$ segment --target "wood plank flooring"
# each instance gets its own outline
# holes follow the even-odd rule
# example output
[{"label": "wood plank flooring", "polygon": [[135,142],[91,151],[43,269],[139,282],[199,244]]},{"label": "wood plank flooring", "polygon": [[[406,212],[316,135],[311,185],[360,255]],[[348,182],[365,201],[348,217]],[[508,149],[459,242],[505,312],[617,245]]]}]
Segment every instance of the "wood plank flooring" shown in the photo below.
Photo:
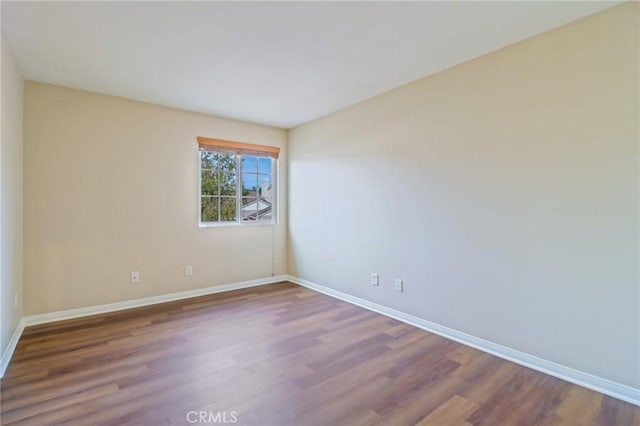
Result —
[{"label": "wood plank flooring", "polygon": [[168,425],[232,423],[240,425],[453,425],[640,425],[640,408],[500,359],[402,323],[287,282],[80,319],[26,328],[1,385],[1,423],[27,425]]}]

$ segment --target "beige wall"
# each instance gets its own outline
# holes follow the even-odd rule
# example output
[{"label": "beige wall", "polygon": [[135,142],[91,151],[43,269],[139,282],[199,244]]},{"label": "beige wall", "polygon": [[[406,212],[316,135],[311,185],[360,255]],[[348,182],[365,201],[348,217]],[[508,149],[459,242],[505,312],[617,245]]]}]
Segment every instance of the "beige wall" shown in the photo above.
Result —
[{"label": "beige wall", "polygon": [[3,353],[22,315],[23,261],[23,153],[23,79],[3,39],[2,41],[1,52],[1,106],[0,175],[0,322],[0,354]]},{"label": "beige wall", "polygon": [[[289,236],[290,274],[537,356],[634,387],[640,387],[639,211],[638,154],[639,130],[638,3],[615,8],[495,52],[294,129],[290,134]],[[405,293],[393,291],[393,278],[405,280]],[[381,287],[369,285],[371,271],[380,273]]]},{"label": "beige wall", "polygon": [[[181,111],[123,99],[27,81],[25,92],[25,316],[120,301],[272,276],[286,273],[286,208],[280,208],[280,225],[198,228],[199,189],[197,135],[278,146],[282,148],[280,164],[287,164],[286,131],[279,129]],[[280,205],[286,206],[286,166],[280,168]],[[140,271],[141,282],[130,284],[130,271]],[[193,264],[193,277],[184,277],[184,267]]]}]

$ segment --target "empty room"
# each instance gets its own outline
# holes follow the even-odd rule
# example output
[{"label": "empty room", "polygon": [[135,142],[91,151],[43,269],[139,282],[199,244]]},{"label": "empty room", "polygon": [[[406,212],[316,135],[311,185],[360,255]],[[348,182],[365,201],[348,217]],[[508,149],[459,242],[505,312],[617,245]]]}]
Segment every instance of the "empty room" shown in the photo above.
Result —
[{"label": "empty room", "polygon": [[360,425],[481,426],[640,426],[640,3],[636,1],[195,2],[185,1],[1,1],[0,280],[0,425],[145,425],[351,426]]}]

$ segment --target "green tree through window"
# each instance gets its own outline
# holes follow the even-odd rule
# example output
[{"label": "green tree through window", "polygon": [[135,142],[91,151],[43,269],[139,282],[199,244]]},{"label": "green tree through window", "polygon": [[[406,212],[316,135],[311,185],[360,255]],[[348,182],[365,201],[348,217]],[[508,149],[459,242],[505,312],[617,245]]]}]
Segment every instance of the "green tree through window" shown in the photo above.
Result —
[{"label": "green tree through window", "polygon": [[236,155],[232,153],[201,151],[201,222],[225,222],[237,220],[236,190],[237,184],[237,175],[236,170],[237,166]]}]

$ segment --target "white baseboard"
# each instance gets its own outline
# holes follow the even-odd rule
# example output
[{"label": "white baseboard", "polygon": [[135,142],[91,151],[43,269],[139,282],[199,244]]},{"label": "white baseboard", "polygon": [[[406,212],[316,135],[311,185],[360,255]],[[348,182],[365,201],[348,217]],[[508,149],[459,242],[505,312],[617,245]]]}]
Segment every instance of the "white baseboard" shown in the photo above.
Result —
[{"label": "white baseboard", "polygon": [[20,338],[24,329],[25,325],[24,319],[21,319],[18,324],[11,337],[0,359],[0,378],[2,378],[11,359]]},{"label": "white baseboard", "polygon": [[37,315],[28,316],[24,318],[25,326],[28,326],[83,317],[151,305],[206,295],[253,287],[285,281],[289,278],[285,275],[277,276],[210,287],[185,291],[118,302],[107,304],[61,311]]},{"label": "white baseboard", "polygon": [[0,360],[0,378],[2,378],[14,352],[20,337],[25,327],[40,324],[83,317],[128,309],[184,299],[205,295],[225,292],[280,282],[287,281],[288,276],[284,275],[271,277],[203,288],[125,301],[107,304],[29,316],[22,318]]},{"label": "white baseboard", "polygon": [[437,324],[394,309],[365,300],[315,283],[293,276],[289,276],[288,281],[292,282],[330,296],[398,320],[482,351],[578,385],[633,404],[640,406],[640,390],[550,361],[528,354]]},{"label": "white baseboard", "polygon": [[24,328],[29,326],[105,313],[223,292],[286,281],[292,282],[330,296],[398,320],[507,360],[630,403],[640,406],[640,390],[531,355],[413,316],[391,308],[371,302],[294,276],[281,275],[272,277],[204,288],[90,307],[74,309],[24,317],[19,323],[0,359],[0,378],[3,377]]}]

